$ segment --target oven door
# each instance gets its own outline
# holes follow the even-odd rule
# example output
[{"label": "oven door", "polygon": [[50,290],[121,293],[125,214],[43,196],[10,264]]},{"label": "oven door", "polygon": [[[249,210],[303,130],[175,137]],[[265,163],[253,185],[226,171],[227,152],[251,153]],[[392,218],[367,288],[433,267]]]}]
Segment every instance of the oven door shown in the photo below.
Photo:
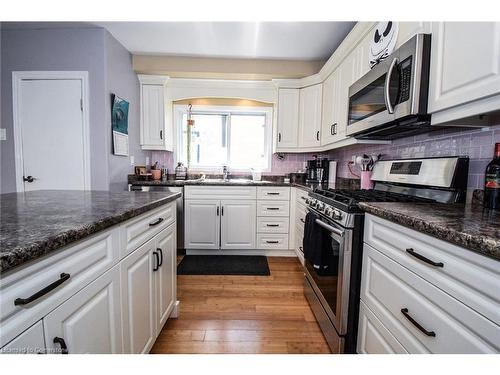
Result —
[{"label": "oven door", "polygon": [[321,255],[324,260],[322,267],[312,264],[309,259],[305,259],[305,267],[306,275],[316,295],[320,301],[325,311],[335,327],[339,335],[346,335],[349,293],[349,289],[351,252],[348,243],[350,241],[351,231],[341,227],[330,220],[323,217],[315,220],[314,234],[318,236],[323,235],[329,241],[322,241]]}]

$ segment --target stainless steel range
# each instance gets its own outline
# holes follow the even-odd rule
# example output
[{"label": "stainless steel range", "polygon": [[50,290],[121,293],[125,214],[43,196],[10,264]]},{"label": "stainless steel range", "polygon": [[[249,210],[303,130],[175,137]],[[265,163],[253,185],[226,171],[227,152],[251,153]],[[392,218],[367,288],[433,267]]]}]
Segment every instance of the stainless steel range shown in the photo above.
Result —
[{"label": "stainless steel range", "polygon": [[465,157],[444,157],[442,158],[407,159],[380,161],[374,166],[372,178],[375,182],[374,190],[349,190],[317,189],[310,193],[306,203],[308,207],[303,243],[305,266],[304,292],[332,351],[336,353],[355,353],[359,307],[359,300],[363,238],[364,215],[358,206],[358,202],[430,202],[455,203],[464,202],[467,184],[468,164],[469,159]]}]

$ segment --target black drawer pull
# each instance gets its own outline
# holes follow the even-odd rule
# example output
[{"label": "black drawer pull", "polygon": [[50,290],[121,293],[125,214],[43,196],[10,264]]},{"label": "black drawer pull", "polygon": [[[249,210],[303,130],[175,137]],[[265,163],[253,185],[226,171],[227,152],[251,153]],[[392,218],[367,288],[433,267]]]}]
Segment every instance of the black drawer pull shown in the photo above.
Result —
[{"label": "black drawer pull", "polygon": [[64,339],[60,337],[54,337],[53,342],[55,344],[59,344],[61,348],[61,354],[69,354],[68,349]]},{"label": "black drawer pull", "polygon": [[305,222],[304,218],[300,218],[300,220],[302,223],[306,223]]},{"label": "black drawer pull", "polygon": [[161,248],[157,248],[157,250],[159,253],[160,257],[160,261],[158,267],[161,267],[163,263],[163,253]]},{"label": "black drawer pull", "polygon": [[428,331],[424,328],[413,318],[409,315],[408,310],[407,308],[402,308],[401,311],[404,316],[418,329],[427,336],[433,337],[437,336],[436,335],[434,331]]},{"label": "black drawer pull", "polygon": [[153,270],[154,272],[158,271],[160,265],[160,261],[159,254],[157,251],[153,251],[154,256],[155,254],[156,264],[153,265]]},{"label": "black drawer pull", "polygon": [[61,273],[60,275],[60,279],[54,282],[27,298],[19,298],[15,299],[14,304],[14,305],[18,306],[19,305],[25,305],[30,303],[41,297],[59,286],[69,279],[70,279],[70,274],[65,273]]},{"label": "black drawer pull", "polygon": [[267,195],[275,195],[273,196],[277,195],[281,195],[280,194],[279,192],[267,192]]},{"label": "black drawer pull", "polygon": [[279,242],[280,241],[275,241],[277,240],[273,241],[267,240],[266,243],[271,244],[278,244]]},{"label": "black drawer pull", "polygon": [[159,219],[154,222],[149,223],[149,225],[150,227],[155,226],[161,223],[161,221],[162,223],[164,219],[160,217]]},{"label": "black drawer pull", "polygon": [[279,227],[279,224],[266,224],[267,227]]},{"label": "black drawer pull", "polygon": [[270,210],[280,210],[280,208],[276,207],[268,207],[265,209]]},{"label": "black drawer pull", "polygon": [[303,254],[303,247],[300,246],[299,249]]},{"label": "black drawer pull", "polygon": [[444,267],[444,264],[441,262],[435,262],[429,259],[422,255],[417,253],[411,248],[407,248],[406,251],[408,254],[426,263],[435,267]]}]

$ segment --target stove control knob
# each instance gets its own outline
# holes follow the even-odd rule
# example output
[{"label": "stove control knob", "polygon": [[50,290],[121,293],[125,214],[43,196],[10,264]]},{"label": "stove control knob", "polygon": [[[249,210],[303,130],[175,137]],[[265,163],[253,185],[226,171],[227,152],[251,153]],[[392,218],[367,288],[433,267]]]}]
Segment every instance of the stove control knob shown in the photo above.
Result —
[{"label": "stove control knob", "polygon": [[327,207],[325,210],[325,215],[331,217],[333,212],[333,211],[331,207]]},{"label": "stove control knob", "polygon": [[325,207],[324,203],[318,202],[317,204],[317,208],[319,211],[323,211],[325,208]]},{"label": "stove control knob", "polygon": [[336,209],[333,213],[333,219],[337,220],[341,220],[342,219],[342,215],[341,212],[340,212],[337,210]]}]

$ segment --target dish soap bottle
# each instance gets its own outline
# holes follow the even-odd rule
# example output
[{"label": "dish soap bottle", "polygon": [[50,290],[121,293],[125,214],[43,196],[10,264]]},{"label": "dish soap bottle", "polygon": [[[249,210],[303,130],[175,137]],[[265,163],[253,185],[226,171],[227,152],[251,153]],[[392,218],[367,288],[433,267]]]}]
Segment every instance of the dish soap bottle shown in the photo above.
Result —
[{"label": "dish soap bottle", "polygon": [[186,180],[187,176],[187,169],[183,164],[182,162],[178,162],[178,164],[176,168],[175,169],[175,179],[178,180]]},{"label": "dish soap bottle", "polygon": [[485,208],[496,209],[500,209],[500,143],[495,143],[495,152],[493,160],[489,163],[486,169],[485,173],[485,177],[484,196],[483,205]]}]

